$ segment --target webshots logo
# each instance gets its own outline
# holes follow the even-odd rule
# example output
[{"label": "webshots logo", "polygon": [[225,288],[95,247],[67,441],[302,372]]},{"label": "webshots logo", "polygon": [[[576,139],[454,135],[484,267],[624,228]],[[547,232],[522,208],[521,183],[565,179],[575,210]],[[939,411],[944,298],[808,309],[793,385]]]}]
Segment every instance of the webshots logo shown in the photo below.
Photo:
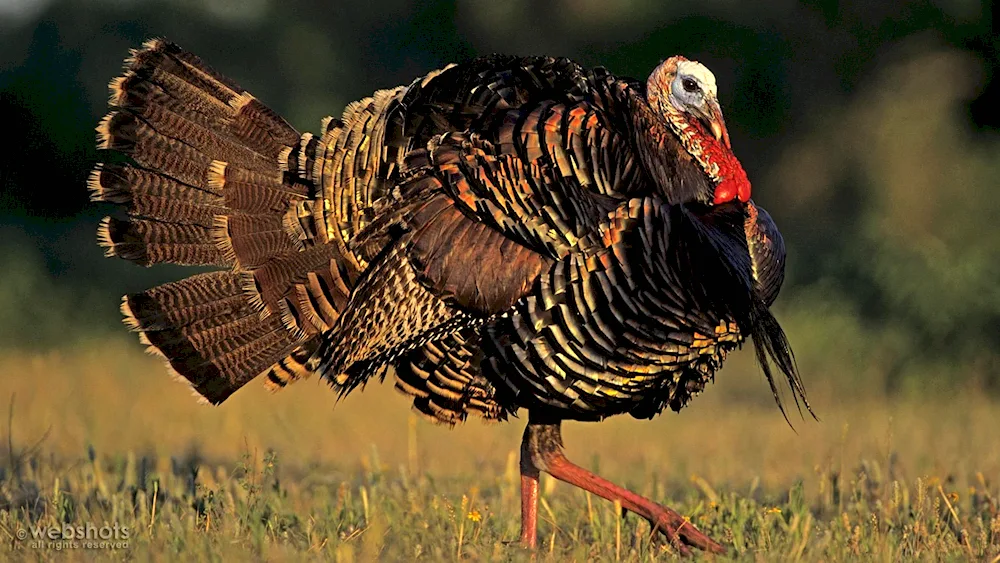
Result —
[{"label": "webshots logo", "polygon": [[61,525],[43,525],[39,524],[18,528],[13,535],[22,548],[63,550],[76,549],[103,549],[112,550],[128,548],[131,531],[129,527],[120,525],[116,522],[100,524],[89,523],[78,525],[65,524]]}]

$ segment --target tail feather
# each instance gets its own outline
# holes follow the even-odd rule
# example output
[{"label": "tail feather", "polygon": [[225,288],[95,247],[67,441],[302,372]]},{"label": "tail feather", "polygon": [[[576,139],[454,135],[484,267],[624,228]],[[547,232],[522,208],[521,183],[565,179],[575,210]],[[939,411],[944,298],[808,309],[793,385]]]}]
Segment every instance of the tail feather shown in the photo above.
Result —
[{"label": "tail feather", "polygon": [[291,200],[305,199],[308,195],[307,189],[302,184],[281,184],[279,178],[274,177],[274,172],[269,176],[221,161],[213,161],[209,168],[209,182],[212,187],[222,191],[226,205],[230,210],[248,214],[268,214],[285,213]]},{"label": "tail feather", "polygon": [[285,253],[296,251],[285,230],[280,215],[264,215],[260,216],[235,214],[228,216],[217,216],[211,236],[228,261],[238,269],[255,269],[262,266],[270,260]]},{"label": "tail feather", "polygon": [[[157,40],[149,42],[126,63],[126,75],[111,82],[111,105],[117,109],[103,119],[97,129],[100,148],[121,151],[131,157],[138,166],[118,165],[96,171],[90,185],[94,199],[129,203],[132,216],[164,222],[167,227],[138,229],[137,237],[149,231],[170,240],[165,232],[187,222],[207,227],[226,223],[217,219],[243,215],[277,215],[278,222],[259,219],[234,220],[240,224],[235,237],[216,229],[203,240],[214,240],[224,258],[219,265],[239,266],[240,244],[246,244],[250,263],[257,265],[271,256],[294,249],[280,221],[292,202],[306,199],[310,188],[283,173],[277,159],[282,152],[299,142],[300,135],[282,119],[230,81],[205,66],[200,60],[171,44]],[[174,260],[171,253],[141,253],[129,247],[126,256],[139,258],[145,264]],[[161,244],[158,239],[142,239],[149,245]],[[197,265],[206,263],[202,252],[198,254]]]},{"label": "tail feather", "polygon": [[239,87],[175,45],[153,39],[127,59],[125,75],[110,82],[110,112],[97,127],[99,148],[124,152],[128,162],[99,164],[88,181],[92,199],[121,205],[128,213],[127,219],[105,218],[100,225],[97,238],[108,254],[146,265],[161,263],[228,267],[226,271],[201,274],[125,297],[122,307],[126,322],[155,353],[165,358],[173,371],[186,380],[209,402],[219,403],[260,373],[284,383],[306,376],[305,364],[317,334],[331,325],[346,302],[355,272],[343,254],[343,244],[307,246],[288,232],[288,218],[317,194],[311,174],[316,167],[317,141],[310,135],[302,136],[276,114]]},{"label": "tail feather", "polygon": [[213,227],[213,216],[225,212],[225,200],[219,196],[193,188],[170,178],[142,169],[113,163],[98,165],[92,173],[88,182],[92,200],[125,205],[129,215],[145,217],[165,222]]},{"label": "tail feather", "polygon": [[164,84],[172,97],[184,98],[185,91],[177,81],[192,87],[189,99],[184,99],[185,103],[217,101],[227,103],[241,91],[240,87],[234,82],[205,65],[199,58],[161,39],[151,39],[143,44],[142,48],[132,50],[125,62],[126,70],[138,73],[151,73],[147,78],[148,82],[155,85]]},{"label": "tail feather", "polygon": [[273,160],[281,150],[299,141],[299,134],[284,120],[233,82],[207,66],[197,57],[163,40],[156,39],[149,41],[126,61],[126,74],[111,83],[110,105],[134,110],[151,106],[174,112],[207,126],[212,132],[228,135],[239,141],[242,146]]},{"label": "tail feather", "polygon": [[226,261],[216,245],[211,242],[211,229],[196,225],[184,224],[169,224],[153,220],[135,219],[124,221],[109,217],[105,217],[98,227],[98,242],[105,250],[106,256],[117,256],[146,266],[157,263],[171,263],[185,265],[224,265]]},{"label": "tail feather", "polygon": [[235,287],[228,272],[213,272],[193,276],[183,280],[162,285],[138,294],[127,296],[123,301],[123,313],[127,325],[134,330],[166,330],[172,327],[192,326],[207,319],[218,319],[226,315],[237,315],[243,310],[243,299],[238,287]]},{"label": "tail feather", "polygon": [[154,353],[165,358],[173,371],[191,383],[198,392],[210,402],[217,404],[299,345],[277,319],[263,321],[247,303],[235,275],[231,272],[213,272],[193,276],[183,280],[162,285],[142,293],[125,296],[121,309],[127,325],[141,334],[141,339]]},{"label": "tail feather", "polygon": [[[180,147],[209,160],[213,157],[225,155],[226,159],[242,167],[260,172],[271,172],[274,168],[274,159],[240,143],[244,142],[222,132],[216,131],[196,121],[158,106],[148,104],[137,109],[113,113],[107,121],[108,130],[98,130],[105,148],[134,151],[135,159],[141,163],[157,155],[156,148],[165,146]],[[152,151],[140,150],[152,146]]]},{"label": "tail feather", "polygon": [[[256,293],[257,297],[253,301],[260,301],[260,305],[271,311],[277,310],[282,299],[289,296],[288,292],[281,290],[297,284],[303,285],[310,293],[312,299],[325,301],[315,307],[321,309],[331,308],[336,311],[341,311],[346,305],[354,281],[338,259],[335,248],[331,244],[318,247],[312,247],[304,251],[283,255],[254,270],[246,291]],[[303,279],[300,272],[308,272]]]},{"label": "tail feather", "polygon": [[158,134],[154,129],[130,113],[120,112],[112,112],[103,118],[97,128],[98,148],[120,151],[129,155],[144,168],[157,171],[163,175],[189,185],[207,190],[209,189],[206,180],[208,168],[214,158],[200,152],[195,148],[178,140]]}]

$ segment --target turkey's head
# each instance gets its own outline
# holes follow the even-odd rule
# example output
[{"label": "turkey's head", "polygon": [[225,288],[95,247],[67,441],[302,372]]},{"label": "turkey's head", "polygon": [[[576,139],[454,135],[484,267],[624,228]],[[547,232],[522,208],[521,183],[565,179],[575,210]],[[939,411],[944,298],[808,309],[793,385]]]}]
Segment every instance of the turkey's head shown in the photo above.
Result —
[{"label": "turkey's head", "polygon": [[750,200],[751,186],[743,167],[732,152],[729,135],[717,97],[717,86],[714,74],[703,64],[675,55],[662,63],[648,77],[646,93],[648,103],[666,122],[672,131],[678,136],[687,152],[698,161],[706,173],[716,184],[713,203],[719,204],[738,199],[744,202]]}]

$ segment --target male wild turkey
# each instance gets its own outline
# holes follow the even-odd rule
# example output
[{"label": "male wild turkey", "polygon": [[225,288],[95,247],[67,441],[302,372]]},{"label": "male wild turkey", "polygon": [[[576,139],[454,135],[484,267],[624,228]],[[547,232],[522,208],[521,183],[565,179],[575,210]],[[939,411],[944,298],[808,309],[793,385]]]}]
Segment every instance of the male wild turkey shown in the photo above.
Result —
[{"label": "male wild turkey", "polygon": [[699,63],[672,56],[655,69],[645,83],[615,76],[602,68],[587,70],[565,58],[489,56],[450,66],[347,106],[342,118],[325,118],[320,135],[302,134],[241,88],[174,44],[153,39],[126,59],[124,75],[110,82],[112,112],[97,127],[100,147],[126,155],[97,166],[88,182],[94,199],[123,205],[127,219],[105,218],[98,237],[108,253],[143,265],[166,263],[220,267],[123,298],[122,309],[127,324],[207,401],[217,405],[259,374],[275,390],[317,372],[342,395],[393,367],[397,389],[413,397],[414,410],[451,426],[472,415],[501,421],[523,407],[528,421],[521,448],[522,543],[535,546],[539,471],[613,501],[648,520],[680,548],[723,549],[674,512],[574,465],[562,455],[561,420],[596,421],[621,412],[648,419],[667,407],[679,411],[712,380],[726,355],[749,336],[780,408],[770,362],[785,375],[797,402],[806,400],[785,336],[769,310],[784,277],[784,242],[767,213],[750,201],[750,183],[730,147],[712,73]]}]

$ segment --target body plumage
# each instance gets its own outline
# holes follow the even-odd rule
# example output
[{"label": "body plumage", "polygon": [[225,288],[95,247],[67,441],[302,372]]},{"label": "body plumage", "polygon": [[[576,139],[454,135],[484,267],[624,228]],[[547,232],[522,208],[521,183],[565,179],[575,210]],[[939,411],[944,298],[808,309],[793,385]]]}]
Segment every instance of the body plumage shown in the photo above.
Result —
[{"label": "body plumage", "polygon": [[[560,420],[598,420],[621,412],[648,419],[667,407],[678,411],[710,381],[728,353],[751,337],[777,400],[771,362],[787,377],[797,401],[804,396],[784,334],[768,310],[784,278],[784,244],[770,217],[750,200],[750,183],[732,151],[710,73],[700,64],[675,56],[657,68],[645,84],[561,59],[494,55],[451,66],[348,106],[341,118],[326,118],[318,135],[301,134],[244,90],[175,45],[156,39],[132,54],[124,76],[111,82],[111,112],[98,126],[99,147],[123,152],[129,160],[99,165],[89,181],[94,199],[123,205],[129,217],[102,221],[98,238],[108,253],[146,265],[169,262],[222,268],[125,297],[121,308],[130,327],[208,402],[219,403],[260,374],[274,390],[317,372],[343,395],[394,368],[396,387],[413,398],[414,409],[436,421],[454,425],[470,415],[502,420],[524,408],[530,412],[522,458],[525,510],[531,509],[532,474],[542,469],[572,483],[582,475],[558,466]],[[715,549],[665,521],[662,513],[640,503],[634,509],[676,539]],[[526,512],[521,540],[534,544],[534,515]]]}]

